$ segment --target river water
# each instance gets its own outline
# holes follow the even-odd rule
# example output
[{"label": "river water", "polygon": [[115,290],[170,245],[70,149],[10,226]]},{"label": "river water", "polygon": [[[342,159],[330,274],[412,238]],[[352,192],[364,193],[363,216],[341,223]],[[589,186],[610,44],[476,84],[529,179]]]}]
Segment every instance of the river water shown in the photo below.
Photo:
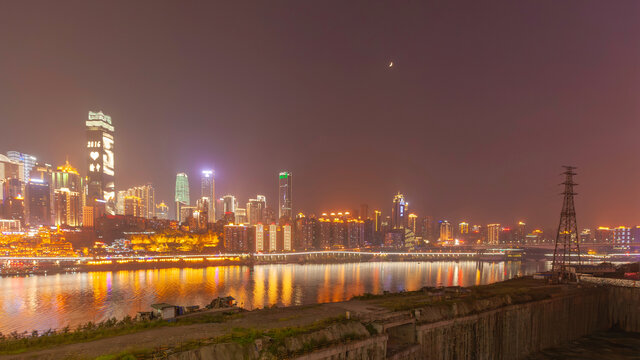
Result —
[{"label": "river water", "polygon": [[548,267],[546,262],[524,262],[439,261],[435,262],[382,262],[335,264],[281,264],[249,266],[222,266],[202,268],[179,268],[97,272],[0,278],[0,332],[41,330],[62,328],[67,325],[73,326],[90,321],[101,321],[111,317],[121,318],[127,315],[135,316],[138,311],[150,311],[150,304],[164,302],[179,305],[205,305],[218,296],[232,295],[241,307],[252,309],[276,305],[287,306],[348,300],[355,295],[387,291],[416,290],[424,286],[468,286],[492,283],[544,270]]}]

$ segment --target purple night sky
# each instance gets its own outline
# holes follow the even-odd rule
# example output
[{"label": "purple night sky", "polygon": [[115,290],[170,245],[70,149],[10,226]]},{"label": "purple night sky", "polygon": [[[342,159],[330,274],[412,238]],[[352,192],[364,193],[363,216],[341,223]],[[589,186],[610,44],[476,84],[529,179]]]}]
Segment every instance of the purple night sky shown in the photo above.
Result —
[{"label": "purple night sky", "polygon": [[207,167],[216,169],[216,195],[235,194],[243,204],[257,193],[266,195],[268,203],[276,208],[277,174],[281,169],[293,172],[293,209],[313,212],[357,209],[362,202],[389,214],[393,194],[402,191],[417,214],[479,223],[496,222],[507,224],[520,220],[544,227],[557,226],[561,203],[561,164],[578,166],[577,225],[640,225],[640,170],[638,152],[640,129],[640,1],[511,1],[472,1],[269,1],[216,3],[207,1],[5,1],[0,4],[0,152],[19,149],[57,167],[66,157],[85,175],[84,124],[88,110],[101,110],[112,116],[116,130],[116,188],[121,190],[150,181],[156,186],[156,198],[172,204],[175,173],[189,173],[193,198],[199,193],[198,172]]}]

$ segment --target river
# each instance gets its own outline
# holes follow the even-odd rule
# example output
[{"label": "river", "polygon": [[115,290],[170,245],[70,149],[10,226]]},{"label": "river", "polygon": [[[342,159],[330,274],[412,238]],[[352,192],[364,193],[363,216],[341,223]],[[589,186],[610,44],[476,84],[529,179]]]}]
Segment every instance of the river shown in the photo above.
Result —
[{"label": "river", "polygon": [[342,301],[364,293],[379,293],[386,291],[417,290],[424,286],[468,286],[492,283],[544,270],[549,264],[544,262],[524,262],[438,261],[434,262],[378,262],[335,264],[280,264],[248,266],[221,266],[202,268],[178,268],[96,272],[0,278],[0,332],[58,329],[68,325],[72,327],[91,321],[101,321],[111,317],[121,318],[127,315],[135,316],[138,311],[150,311],[150,304],[164,302],[179,305],[205,305],[218,296],[232,295],[240,306],[249,310],[276,305],[283,306]]}]

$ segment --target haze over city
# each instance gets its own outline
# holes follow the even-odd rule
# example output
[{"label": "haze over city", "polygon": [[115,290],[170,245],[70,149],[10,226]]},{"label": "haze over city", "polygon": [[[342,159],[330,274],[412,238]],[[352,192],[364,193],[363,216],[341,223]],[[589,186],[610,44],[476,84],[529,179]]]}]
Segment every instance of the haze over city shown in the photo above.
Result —
[{"label": "haze over city", "polygon": [[554,228],[560,206],[560,165],[578,165],[578,226],[637,224],[640,207],[639,171],[635,137],[639,130],[637,96],[640,91],[638,2],[522,2],[502,1],[478,6],[472,2],[416,3],[400,7],[391,2],[322,2],[233,4],[146,2],[4,2],[0,7],[0,143],[4,148],[26,152],[58,167],[66,157],[85,175],[84,135],[87,112],[101,110],[112,116],[116,132],[116,187],[121,189],[147,182],[155,183],[156,199],[172,203],[176,172],[188,172],[196,189],[200,169],[215,168],[217,194],[233,194],[243,200],[263,193],[273,205],[277,194],[276,174],[283,169],[294,173],[294,210],[309,212],[358,208],[362,202],[388,213],[394,193],[403,192],[415,211],[440,218],[509,223],[521,220]]}]

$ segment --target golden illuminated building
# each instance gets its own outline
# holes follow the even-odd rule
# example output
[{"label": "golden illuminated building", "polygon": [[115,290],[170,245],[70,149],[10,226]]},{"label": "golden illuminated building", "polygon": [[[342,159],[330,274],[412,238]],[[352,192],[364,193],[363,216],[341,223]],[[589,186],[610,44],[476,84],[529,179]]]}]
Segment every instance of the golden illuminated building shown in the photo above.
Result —
[{"label": "golden illuminated building", "polygon": [[72,257],[76,256],[71,243],[67,242],[62,233],[58,231],[52,233],[49,228],[43,227],[35,234],[27,234],[23,233],[13,234],[0,234],[0,255],[16,257]]},{"label": "golden illuminated building", "polygon": [[417,232],[417,220],[418,216],[416,214],[412,213],[408,215],[408,228],[413,231],[414,234],[418,233]]},{"label": "golden illuminated building", "polygon": [[469,232],[469,224],[466,222],[463,222],[459,223],[459,232],[461,235],[468,234]]},{"label": "golden illuminated building", "polygon": [[439,241],[444,242],[453,240],[453,234],[452,225],[449,221],[445,220],[441,221],[440,222],[440,230],[439,228],[440,234]]},{"label": "golden illuminated building", "polygon": [[500,224],[490,224],[488,225],[487,226],[487,236],[488,244],[492,245],[496,245],[499,244],[500,240],[500,232],[501,228]]},{"label": "golden illuminated building", "polygon": [[83,190],[82,179],[77,170],[69,164],[68,159],[64,165],[57,167],[57,170],[52,173],[54,200],[54,205],[55,223],[57,226],[64,225],[76,227],[81,225],[82,221],[82,196]]}]

